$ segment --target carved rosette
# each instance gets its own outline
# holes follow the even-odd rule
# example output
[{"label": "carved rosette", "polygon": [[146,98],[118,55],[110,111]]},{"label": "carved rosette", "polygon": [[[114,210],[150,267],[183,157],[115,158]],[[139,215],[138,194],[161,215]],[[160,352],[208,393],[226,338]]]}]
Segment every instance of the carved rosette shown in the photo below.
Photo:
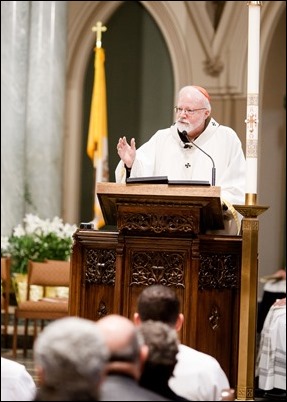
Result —
[{"label": "carved rosette", "polygon": [[149,286],[155,284],[161,284],[167,286],[171,286],[184,288],[184,253],[176,252],[170,252],[164,251],[160,252],[156,251],[152,252],[139,251],[132,254],[131,275],[130,285],[145,286]]},{"label": "carved rosette", "polygon": [[85,282],[90,284],[105,285],[115,285],[115,273],[116,251],[113,249],[87,249],[86,267],[85,276]]},{"label": "carved rosette", "polygon": [[239,284],[238,271],[237,265],[238,261],[234,255],[224,255],[222,254],[206,255],[205,254],[200,256],[200,264],[199,279],[198,288],[201,290],[214,289],[235,288],[239,288]]},{"label": "carved rosette", "polygon": [[213,331],[217,330],[220,326],[221,316],[219,307],[217,305],[213,305],[209,314],[208,319],[209,324]]}]

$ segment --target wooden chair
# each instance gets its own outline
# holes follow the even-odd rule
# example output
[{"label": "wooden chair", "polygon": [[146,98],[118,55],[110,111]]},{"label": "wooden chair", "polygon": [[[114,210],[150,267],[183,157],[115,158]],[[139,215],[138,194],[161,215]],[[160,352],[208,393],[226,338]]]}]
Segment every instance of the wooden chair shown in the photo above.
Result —
[{"label": "wooden chair", "polygon": [[[65,286],[66,287],[59,286],[61,287],[55,287],[54,293],[58,296],[62,297],[60,296],[68,297],[69,293],[69,288]],[[56,260],[48,259],[45,261],[50,264],[57,264],[58,266],[65,265],[63,266],[67,265],[67,261]],[[48,292],[49,294],[49,290],[51,291],[51,289],[49,289],[48,288]]]},{"label": "wooden chair", "polygon": [[11,280],[10,266],[11,261],[9,257],[1,257],[1,315],[3,312],[3,333],[5,340],[5,344],[7,339],[9,320],[9,308]]},{"label": "wooden chair", "polygon": [[[56,261],[44,262],[39,262],[29,261],[28,267],[27,292],[26,301],[19,303],[15,310],[14,319],[13,346],[13,356],[16,357],[17,353],[18,322],[20,318],[24,320],[24,336],[23,353],[25,357],[27,353],[27,346],[28,328],[29,320],[34,320],[34,325],[33,342],[37,336],[38,324],[39,319],[41,322],[41,329],[43,329],[46,320],[52,320],[67,316],[68,314],[68,297],[47,297],[46,291],[48,287],[69,287],[70,281],[70,262],[66,261]],[[30,300],[31,288],[32,285],[43,286],[43,298],[36,301]]]}]

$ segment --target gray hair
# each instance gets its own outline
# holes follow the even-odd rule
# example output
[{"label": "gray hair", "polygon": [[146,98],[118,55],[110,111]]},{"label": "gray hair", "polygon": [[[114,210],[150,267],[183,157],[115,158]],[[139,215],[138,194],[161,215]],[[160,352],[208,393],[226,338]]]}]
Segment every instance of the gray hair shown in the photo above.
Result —
[{"label": "gray hair", "polygon": [[149,347],[149,352],[147,360],[150,363],[158,365],[168,365],[173,366],[177,363],[176,356],[178,352],[178,348],[179,342],[177,333],[175,329],[164,323],[160,321],[147,320],[147,321],[142,322],[138,329],[139,333],[143,336],[145,343]]},{"label": "gray hair", "polygon": [[77,317],[66,317],[54,321],[46,326],[43,331],[39,334],[34,343],[34,357],[35,365],[43,369],[44,375],[44,385],[53,388],[67,388],[73,390],[98,387],[104,371],[105,365],[109,357],[108,349],[102,335],[98,329],[95,323],[89,320]]}]

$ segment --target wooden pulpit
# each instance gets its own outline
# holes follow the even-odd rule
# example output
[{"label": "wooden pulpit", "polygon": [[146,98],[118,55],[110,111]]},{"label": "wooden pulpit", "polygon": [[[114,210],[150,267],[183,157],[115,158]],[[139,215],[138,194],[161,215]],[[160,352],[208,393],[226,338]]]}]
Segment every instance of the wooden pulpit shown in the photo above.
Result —
[{"label": "wooden pulpit", "polygon": [[96,189],[106,223],[103,230],[79,229],[75,232],[71,261],[70,314],[94,320],[112,313],[120,314],[132,319],[140,292],[147,286],[161,284],[173,288],[181,301],[181,308],[185,318],[180,336],[183,343],[216,357],[229,379],[231,387],[235,387],[237,376],[241,252],[241,236],[229,236],[206,234],[206,232],[223,228],[223,222],[219,187],[169,184],[134,184],[98,183]]}]

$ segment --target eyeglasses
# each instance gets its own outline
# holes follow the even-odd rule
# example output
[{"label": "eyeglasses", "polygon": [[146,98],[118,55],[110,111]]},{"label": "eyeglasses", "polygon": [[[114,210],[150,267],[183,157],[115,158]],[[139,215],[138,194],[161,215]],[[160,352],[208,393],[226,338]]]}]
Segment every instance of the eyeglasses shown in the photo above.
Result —
[{"label": "eyeglasses", "polygon": [[194,115],[197,111],[206,110],[206,108],[192,109],[185,109],[175,106],[174,108],[175,112],[181,114],[183,112],[189,116],[190,116]]}]

